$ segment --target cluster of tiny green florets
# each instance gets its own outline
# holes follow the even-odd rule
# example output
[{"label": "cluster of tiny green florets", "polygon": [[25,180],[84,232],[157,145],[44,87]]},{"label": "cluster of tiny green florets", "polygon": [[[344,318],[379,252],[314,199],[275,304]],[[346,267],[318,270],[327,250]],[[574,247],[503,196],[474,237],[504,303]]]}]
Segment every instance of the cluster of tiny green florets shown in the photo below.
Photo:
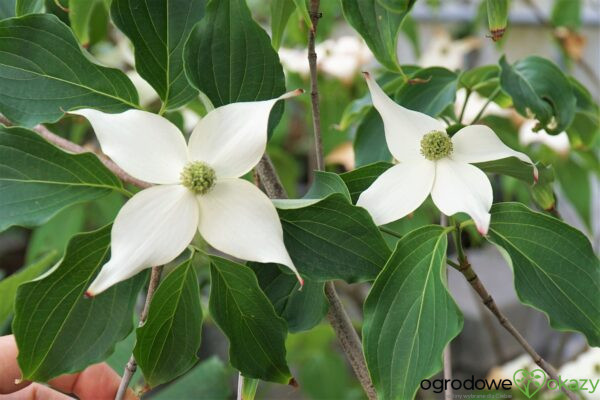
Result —
[{"label": "cluster of tiny green florets", "polygon": [[432,131],[423,136],[421,143],[421,153],[427,160],[435,161],[448,156],[453,152],[453,143],[446,133],[439,131]]},{"label": "cluster of tiny green florets", "polygon": [[197,194],[206,194],[212,189],[216,181],[216,172],[208,165],[199,161],[187,163],[181,174],[181,184]]}]

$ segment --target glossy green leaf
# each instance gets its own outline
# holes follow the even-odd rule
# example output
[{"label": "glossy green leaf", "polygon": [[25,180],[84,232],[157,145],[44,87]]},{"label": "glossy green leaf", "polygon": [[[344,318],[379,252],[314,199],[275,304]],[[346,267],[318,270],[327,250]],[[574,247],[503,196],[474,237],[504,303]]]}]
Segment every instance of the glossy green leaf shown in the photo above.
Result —
[{"label": "glossy green leaf", "polygon": [[392,12],[399,13],[404,13],[408,12],[416,0],[377,0],[378,3],[383,6],[387,9]]},{"label": "glossy green leaf", "polygon": [[200,363],[187,374],[173,384],[164,388],[152,395],[152,399],[160,400],[193,399],[228,400],[232,398],[232,392],[230,382],[234,374],[219,358],[214,356]]},{"label": "glossy green leaf", "polygon": [[284,233],[284,241],[290,255],[300,273],[308,278],[318,281],[337,279],[353,282],[373,279],[383,267],[390,252],[379,230],[366,210],[352,205],[344,194],[334,193],[321,200],[303,208],[278,209]]},{"label": "glossy green leaf", "polygon": [[353,145],[355,156],[355,163],[356,167],[360,167],[380,161],[392,162],[392,156],[387,146],[383,122],[379,113],[372,107],[362,120],[357,129]]},{"label": "glossy green leaf", "polygon": [[60,375],[81,370],[94,363],[104,360],[113,350],[116,343],[126,337],[132,328],[134,308],[140,288],[148,275],[142,274],[120,283],[92,298],[84,298],[85,291],[108,258],[111,226],[109,225],[96,231],[75,236],[70,242],[63,259],[51,272],[34,281],[23,284],[18,289],[12,328],[19,348],[18,362],[24,379],[45,382]]},{"label": "glossy green leaf", "polygon": [[108,112],[118,112],[137,107],[138,98],[136,89],[126,75],[120,71],[100,66],[91,62],[89,56],[83,52],[71,30],[56,17],[50,14],[33,14],[27,16],[0,21],[0,91],[3,95],[0,99],[0,112],[16,124],[31,127],[39,123],[56,121],[62,117],[66,111],[78,108],[93,108]]},{"label": "glossy green leaf", "polygon": [[[342,6],[344,15],[349,24],[361,35],[376,58],[383,66],[390,70],[395,71],[400,70],[400,65],[397,58],[397,41],[402,21],[414,4],[415,0],[342,0]],[[393,12],[380,3],[380,1],[385,1],[386,6],[393,3],[402,7],[395,7]]]},{"label": "glossy green leaf", "polygon": [[44,0],[16,0],[15,7],[15,16],[23,16],[28,14],[37,13],[43,12],[44,6]]},{"label": "glossy green leaf", "polygon": [[6,128],[0,124],[0,232],[13,225],[28,226],[36,226],[44,223],[59,211],[70,205],[98,198],[109,193],[113,190],[123,191],[122,183],[91,153],[75,155],[66,153],[47,142],[35,133],[23,128]]},{"label": "glossy green leaf", "polygon": [[501,73],[500,78],[501,87],[512,97],[515,108],[520,114],[529,118],[536,118],[540,123],[540,128],[551,134],[557,134],[565,130],[570,124],[574,117],[576,101],[570,82],[558,67],[547,59],[535,56],[530,56],[511,65],[508,64],[505,57],[500,58]]},{"label": "glossy green leaf", "polygon": [[444,111],[449,105],[454,104],[458,82],[458,75],[451,71],[441,67],[431,67],[422,69],[411,75],[411,79],[423,79],[425,82],[417,84],[406,83],[396,92],[395,100],[404,107],[436,117]]},{"label": "glossy green leaf", "polygon": [[[207,4],[205,17],[193,29],[184,50],[185,72],[193,85],[207,95],[215,107],[234,102],[262,100],[271,99],[279,96],[285,92],[285,81],[282,68],[277,54],[271,45],[268,34],[253,20],[245,0],[212,0]],[[279,116],[283,109],[279,108]]]},{"label": "glossy green leaf", "polygon": [[491,212],[492,216],[488,239],[504,250],[512,265],[516,290],[521,302],[540,310],[548,316],[551,326],[558,330],[582,332],[592,347],[600,344],[600,263],[594,252],[588,239],[580,232],[559,220],[545,214],[534,212],[520,203],[500,203],[493,206]]},{"label": "glossy green leaf", "polygon": [[324,283],[306,279],[301,291],[299,283],[296,277],[275,264],[248,263],[250,267],[254,270],[261,288],[273,305],[277,313],[286,320],[289,332],[297,332],[311,329],[322,321],[328,309],[328,304],[324,294]]},{"label": "glossy green leaf", "polygon": [[152,299],[147,319],[144,325],[136,330],[137,341],[133,353],[148,385],[152,387],[168,382],[185,373],[197,363],[197,354],[200,346],[202,325],[202,313],[198,280],[191,258],[170,273],[161,283]]},{"label": "glossy green leaf", "polygon": [[297,7],[291,0],[273,0],[270,7],[271,15],[271,27],[272,33],[271,42],[275,50],[278,50],[281,45],[285,29],[290,17]]},{"label": "glossy green leaf", "polygon": [[413,399],[422,380],[430,377],[442,369],[442,354],[445,347],[462,329],[462,314],[448,292],[446,285],[446,254],[447,244],[446,231],[441,226],[427,226],[411,232],[401,239],[381,274],[377,277],[365,303],[364,310],[363,341],[366,359],[372,379],[380,399]]},{"label": "glossy green leaf", "polygon": [[350,126],[359,121],[373,108],[372,101],[369,94],[354,100],[346,106],[343,113],[339,123],[336,125],[336,129],[342,131],[346,131]]},{"label": "glossy green leaf", "polygon": [[361,193],[365,190],[385,171],[393,166],[393,164],[386,162],[377,162],[379,163],[370,164],[345,173],[340,174],[340,176],[344,181],[350,193],[353,204],[356,203]]},{"label": "glossy green leaf", "polygon": [[58,254],[56,251],[52,251],[31,264],[25,266],[20,270],[5,278],[0,280],[0,326],[4,323],[13,312],[13,308],[18,287],[22,284],[36,278],[53,265],[58,259]]},{"label": "glossy green leaf", "polygon": [[249,267],[219,257],[211,256],[211,288],[209,306],[211,316],[228,338],[230,343],[229,355],[231,365],[236,368],[246,377],[287,384],[292,377],[286,362],[285,340],[287,333],[286,323],[275,311],[272,304],[260,288],[255,275]]},{"label": "glossy green leaf", "polygon": [[184,45],[193,27],[204,16],[205,0],[160,0],[156,1],[136,0],[113,0],[111,6],[111,15],[115,24],[131,39],[135,50],[136,69],[139,73],[158,93],[163,103],[163,110],[177,108],[184,105],[199,93],[189,84],[184,72],[183,57]]},{"label": "glossy green leaf", "polygon": [[506,158],[474,164],[476,166],[486,172],[502,174],[516,178],[530,184],[535,184],[534,166],[515,157]]},{"label": "glossy green leaf", "polygon": [[315,171],[313,181],[313,183],[308,191],[303,198],[308,199],[322,199],[333,193],[339,193],[345,196],[348,201],[350,201],[350,194],[343,180],[338,176],[340,175],[331,172],[319,171]]},{"label": "glossy green leaf", "polygon": [[105,7],[105,3],[104,0],[69,0],[68,6],[69,12],[69,19],[71,24],[71,28],[80,42],[85,45],[89,43],[89,34],[92,15],[97,6]]}]

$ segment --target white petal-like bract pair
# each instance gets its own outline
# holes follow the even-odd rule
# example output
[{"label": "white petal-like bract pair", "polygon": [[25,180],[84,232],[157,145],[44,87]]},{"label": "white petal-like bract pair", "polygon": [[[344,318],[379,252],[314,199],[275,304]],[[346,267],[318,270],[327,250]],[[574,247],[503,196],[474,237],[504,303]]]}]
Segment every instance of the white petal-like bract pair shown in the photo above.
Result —
[{"label": "white petal-like bract pair", "polygon": [[484,234],[488,231],[493,194],[491,184],[484,172],[471,164],[511,157],[516,157],[528,163],[533,163],[529,157],[506,146],[489,127],[482,125],[472,125],[463,128],[447,140],[451,142],[447,156],[434,160],[426,158],[422,153],[423,145],[422,140],[428,133],[446,131],[444,123],[424,114],[404,108],[390,99],[369,74],[365,73],[373,103],[383,119],[386,139],[390,152],[399,163],[386,171],[360,196],[357,204],[367,209],[377,224],[382,225],[406,216],[420,206],[429,194],[440,211],[449,216],[462,211],[469,214],[474,221],[480,233]]},{"label": "white petal-like bract pair", "polygon": [[[301,279],[284,245],[282,228],[275,208],[267,196],[251,183],[240,178],[258,163],[266,148],[268,122],[271,109],[278,100],[291,97],[302,92],[294,91],[273,100],[227,104],[208,113],[195,128],[187,144],[177,127],[161,116],[140,110],[131,110],[118,114],[109,114],[91,109],[83,109],[71,112],[89,119],[103,152],[131,176],[156,185],[138,192],[122,207],[115,220],[111,234],[111,257],[87,290],[87,295],[95,295],[149,267],[162,265],[173,260],[190,244],[197,230],[211,246],[223,252],[244,260],[279,263],[287,266]],[[182,173],[187,166],[198,162],[210,167],[216,178],[206,193],[198,194],[182,184]]]}]

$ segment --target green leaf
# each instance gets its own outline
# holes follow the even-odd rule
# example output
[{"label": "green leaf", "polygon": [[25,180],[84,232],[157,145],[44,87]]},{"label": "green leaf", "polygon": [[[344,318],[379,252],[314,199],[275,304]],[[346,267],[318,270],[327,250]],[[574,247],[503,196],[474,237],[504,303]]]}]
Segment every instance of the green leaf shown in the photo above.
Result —
[{"label": "green leaf", "polygon": [[89,37],[90,25],[93,12],[97,6],[105,7],[104,0],[69,0],[68,6],[69,12],[69,17],[71,28],[80,42],[85,45],[89,43],[90,38]]},{"label": "green leaf", "polygon": [[402,21],[414,4],[416,0],[385,0],[386,6],[393,3],[399,6],[392,11],[383,6],[378,0],[342,0],[342,5],[344,16],[349,23],[363,38],[371,50],[378,61],[386,68],[393,71],[397,71],[401,70],[397,57],[397,41]]},{"label": "green leaf", "polygon": [[261,288],[273,305],[277,314],[286,320],[289,332],[296,332],[309,330],[320,323],[328,310],[328,304],[324,294],[324,283],[306,279],[301,291],[297,278],[292,274],[288,273],[276,264],[249,263],[248,266],[254,270]]},{"label": "green leaf", "polygon": [[184,45],[193,27],[204,16],[205,0],[160,0],[156,1],[136,0],[112,0],[111,15],[115,23],[131,40],[134,46],[136,69],[139,73],[158,93],[163,103],[163,110],[177,108],[184,105],[199,93],[189,84],[184,72],[183,57]]},{"label": "green leaf", "polygon": [[383,121],[379,113],[372,107],[361,122],[357,129],[353,145],[355,156],[355,165],[358,167],[381,161],[392,162],[392,156],[388,149],[384,130]]},{"label": "green leaf", "polygon": [[51,272],[34,281],[23,284],[18,289],[12,328],[19,348],[18,362],[24,379],[45,382],[64,373],[71,373],[103,360],[112,352],[116,343],[126,337],[132,328],[134,308],[138,293],[146,278],[144,273],[118,284],[90,299],[84,297],[85,291],[97,273],[108,258],[111,226],[109,225],[96,231],[75,236],[69,243],[64,258]]},{"label": "green leaf", "polygon": [[16,16],[20,17],[28,14],[37,13],[43,12],[44,6],[44,0],[16,0],[15,13]]},{"label": "green leaf", "polygon": [[214,356],[200,363],[186,375],[174,383],[159,391],[155,395],[153,394],[152,399],[161,400],[192,399],[228,400],[232,397],[232,392],[230,384],[233,374],[230,368],[226,367],[219,358]]},{"label": "green leaf", "polygon": [[561,188],[568,199],[587,228],[592,232],[592,189],[590,181],[590,172],[583,166],[571,158],[566,160],[561,160],[556,162],[556,174]]},{"label": "green leaf", "polygon": [[363,341],[366,359],[373,382],[381,399],[405,399],[414,398],[422,380],[430,377],[442,369],[442,354],[445,347],[462,329],[462,315],[448,292],[446,285],[446,266],[447,232],[441,226],[427,226],[411,232],[401,239],[381,274],[377,277],[365,303],[364,310]]},{"label": "green leaf", "polygon": [[373,279],[383,267],[390,252],[379,230],[366,210],[352,205],[346,197],[339,193],[335,193],[304,208],[278,209],[284,233],[284,241],[290,255],[300,273],[311,279],[318,281],[337,279],[353,282]]},{"label": "green leaf", "polygon": [[209,306],[211,316],[228,338],[230,343],[230,363],[246,377],[287,384],[290,380],[291,376],[285,357],[285,341],[287,330],[285,321],[277,315],[269,300],[259,287],[256,277],[250,268],[216,256],[211,256],[211,288]]},{"label": "green leaf", "polygon": [[570,80],[576,100],[576,113],[572,123],[567,129],[567,133],[573,148],[593,146],[594,140],[600,135],[600,108],[593,98],[588,89],[584,87],[581,83],[570,76]]},{"label": "green leaf", "polygon": [[345,196],[348,201],[350,201],[350,194],[344,182],[339,175],[331,172],[319,171],[315,171],[313,183],[308,191],[303,198],[306,199],[322,199],[333,193],[339,193]]},{"label": "green leaf", "polygon": [[[252,18],[245,0],[213,0],[207,5],[205,17],[194,27],[186,44],[184,52],[185,70],[190,82],[197,88],[207,95],[216,107],[234,102],[264,100],[277,97],[285,92],[285,81],[282,68],[277,54],[271,45],[268,35]],[[280,107],[279,117],[282,111]]]},{"label": "green leaf", "polygon": [[458,75],[451,71],[441,67],[431,67],[422,69],[411,75],[411,79],[421,79],[427,81],[422,83],[416,84],[404,83],[396,93],[395,100],[404,107],[436,117],[444,111],[449,105],[454,104],[458,82]]},{"label": "green leaf", "polygon": [[592,347],[600,344],[600,262],[594,253],[589,241],[582,233],[559,220],[541,213],[534,212],[520,203],[500,203],[494,205],[491,210],[492,217],[489,233],[489,239],[504,250],[512,265],[516,290],[521,302],[540,310],[548,316],[552,327],[559,330],[576,331],[583,333]]},{"label": "green leaf", "polygon": [[0,326],[4,323],[13,312],[13,308],[18,287],[23,283],[32,280],[40,275],[49,268],[58,259],[58,253],[55,251],[51,251],[36,261],[24,267],[18,271],[4,279],[0,280]]},{"label": "green leaf", "polygon": [[[85,230],[84,228],[85,224],[86,210],[83,204],[77,204],[61,211],[47,222],[34,230],[29,240],[26,256],[26,260],[30,262],[51,251],[55,252],[59,255],[62,255],[71,237]],[[101,225],[104,225],[110,221],[107,221]]]},{"label": "green leaf", "polygon": [[350,193],[352,201],[355,205],[361,193],[365,190],[385,171],[393,166],[393,164],[386,162],[377,162],[379,163],[370,164],[345,173],[339,174],[346,184]]},{"label": "green leaf", "polygon": [[136,88],[122,71],[99,66],[91,62],[88,55],[82,51],[72,31],[55,16],[50,14],[34,14],[23,17],[0,21],[0,93],[4,93],[0,101],[0,112],[16,124],[30,127],[43,122],[55,122],[63,116],[64,112],[78,108],[92,108],[114,113],[137,107],[138,100]]},{"label": "green leaf", "polygon": [[91,153],[75,155],[66,153],[47,142],[34,132],[19,127],[9,128],[0,125],[0,199],[0,232],[14,225],[30,227],[43,224],[59,211],[73,204],[95,199],[108,194],[112,190],[124,191],[121,182]]},{"label": "green leaf", "polygon": [[271,42],[274,49],[278,50],[281,45],[285,29],[291,15],[296,10],[296,5],[291,0],[273,0],[270,7],[271,15],[271,25],[272,35]]},{"label": "green leaf", "polygon": [[531,185],[535,184],[534,166],[515,157],[506,158],[473,164],[477,167],[488,173],[496,173],[514,177]]},{"label": "green leaf", "polygon": [[306,2],[306,0],[293,0],[298,10],[303,18],[305,22],[308,27],[312,27],[312,23]]},{"label": "green leaf", "polygon": [[146,383],[152,387],[168,382],[185,373],[196,364],[197,360],[196,354],[200,346],[202,322],[202,313],[197,275],[191,258],[171,272],[161,283],[152,299],[149,310],[148,317],[144,325],[136,330],[137,341],[133,353],[138,364],[142,370]]},{"label": "green leaf", "polygon": [[376,1],[387,9],[392,12],[399,13],[404,13],[408,12],[416,0],[378,0]]},{"label": "green leaf", "polygon": [[529,118],[536,118],[540,123],[540,128],[551,134],[557,134],[565,130],[570,124],[574,117],[576,101],[570,82],[558,67],[547,59],[535,56],[531,56],[509,65],[504,56],[500,60],[501,71],[500,82],[502,88],[512,97],[515,108],[520,114]]}]

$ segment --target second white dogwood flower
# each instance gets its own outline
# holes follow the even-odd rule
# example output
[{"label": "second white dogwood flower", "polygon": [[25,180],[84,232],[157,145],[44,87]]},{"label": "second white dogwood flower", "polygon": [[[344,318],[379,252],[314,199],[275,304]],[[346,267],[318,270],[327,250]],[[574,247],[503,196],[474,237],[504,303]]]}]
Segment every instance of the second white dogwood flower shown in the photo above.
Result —
[{"label": "second white dogwood flower", "polygon": [[360,196],[357,204],[367,209],[377,224],[382,225],[406,216],[420,206],[429,194],[440,211],[449,216],[462,211],[469,214],[474,221],[480,233],[486,234],[490,223],[490,210],[493,199],[492,187],[485,173],[471,164],[511,157],[515,157],[532,164],[529,157],[504,145],[489,127],[482,125],[472,125],[461,129],[451,139],[447,134],[443,123],[425,114],[407,109],[397,104],[388,97],[369,74],[365,73],[373,103],[383,119],[386,139],[390,152],[399,163],[386,171]]},{"label": "second white dogwood flower", "polygon": [[107,114],[90,108],[72,112],[86,117],[92,125],[103,151],[126,172],[136,178],[156,185],[136,193],[122,208],[115,219],[111,234],[111,258],[88,288],[87,295],[95,295],[149,267],[162,265],[175,259],[191,242],[197,230],[211,246],[223,252],[244,260],[279,263],[288,266],[302,281],[284,245],[282,229],[276,210],[271,201],[254,185],[240,177],[247,173],[258,163],[266,148],[268,119],[272,108],[278,100],[288,98],[301,93],[294,91],[272,100],[229,104],[211,111],[199,123],[193,132],[187,145],[181,132],[168,120],[156,114],[133,109],[119,114]]}]

